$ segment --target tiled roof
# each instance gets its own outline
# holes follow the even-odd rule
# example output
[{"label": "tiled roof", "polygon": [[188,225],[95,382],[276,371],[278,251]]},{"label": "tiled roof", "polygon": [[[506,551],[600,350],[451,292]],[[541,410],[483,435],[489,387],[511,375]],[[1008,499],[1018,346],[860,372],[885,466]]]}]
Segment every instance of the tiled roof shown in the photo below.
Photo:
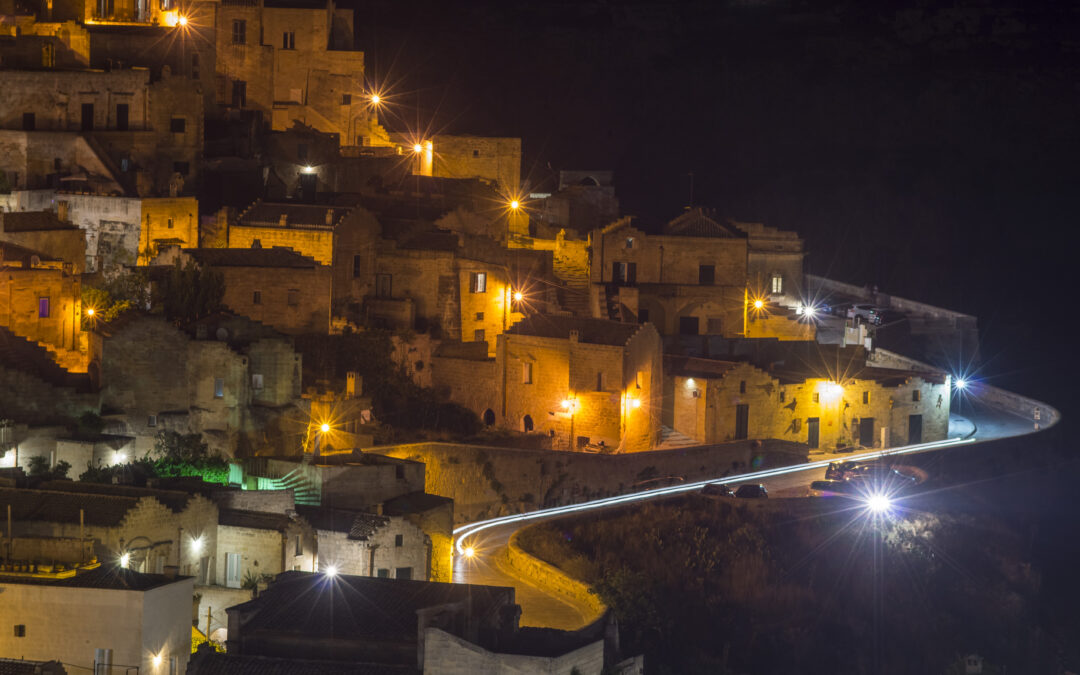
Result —
[{"label": "tiled roof", "polygon": [[15,521],[39,521],[59,523],[78,523],[82,509],[86,525],[110,527],[119,525],[128,512],[138,504],[138,498],[133,497],[70,493],[58,491],[0,488],[0,509],[10,504],[12,508],[12,516]]},{"label": "tiled roof", "polygon": [[175,490],[165,490],[121,485],[103,484],[75,481],[62,480],[60,481],[49,481],[41,484],[38,489],[60,491],[72,493],[82,493],[90,495],[117,496],[133,498],[152,497],[177,514],[187,508],[188,503],[193,496],[186,492]]},{"label": "tiled roof", "polygon": [[721,378],[739,364],[735,362],[682,356],[664,355],[664,374],[704,378]]},{"label": "tiled roof", "polygon": [[123,568],[113,562],[107,562],[94,569],[77,572],[75,576],[61,579],[47,578],[5,576],[0,572],[0,584],[48,586],[56,586],[76,588],[93,588],[110,590],[143,591],[191,578],[182,576],[170,578],[162,574],[146,574]]},{"label": "tiled roof", "polygon": [[745,233],[725,223],[721,223],[713,217],[711,212],[707,212],[702,209],[698,208],[689,211],[670,221],[664,228],[664,234],[670,235],[721,238],[737,238],[746,237]]},{"label": "tiled roof", "polygon": [[239,224],[243,226],[253,226],[276,227],[282,226],[280,218],[285,217],[284,228],[331,228],[337,225],[351,209],[347,208],[317,205],[274,203],[268,203],[257,201],[246,209],[239,218]]},{"label": "tiled roof", "polygon": [[74,224],[59,220],[54,213],[47,211],[31,211],[29,212],[16,212],[0,213],[1,230],[8,233],[38,231],[61,230],[79,230]]},{"label": "tiled roof", "polygon": [[188,671],[200,675],[414,675],[420,675],[414,667],[371,664],[352,662],[348,663],[239,655],[235,655],[213,652],[204,655],[200,654],[194,657]]},{"label": "tiled roof", "polygon": [[424,492],[414,492],[388,500],[384,504],[384,515],[395,516],[425,512],[436,508],[440,508],[453,503],[452,499]]},{"label": "tiled roof", "polygon": [[380,528],[389,525],[390,517],[359,511],[354,511],[302,505],[296,505],[297,513],[317,530],[347,533],[349,540],[365,540],[372,535]]},{"label": "tiled roof", "polygon": [[344,575],[330,576],[290,571],[282,573],[255,600],[228,608],[230,613],[239,612],[250,617],[243,624],[242,633],[264,631],[322,638],[349,638],[417,640],[417,610],[458,602],[470,602],[474,616],[486,616],[500,605],[512,605],[515,590],[503,587]]},{"label": "tiled roof", "polygon": [[568,339],[571,331],[577,330],[579,342],[593,344],[623,346],[641,329],[641,325],[622,323],[608,320],[537,314],[528,317],[514,324],[507,332],[511,334],[551,338]]},{"label": "tiled roof", "polygon": [[281,247],[272,248],[184,249],[184,253],[190,256],[200,264],[219,267],[251,267],[304,269],[316,267],[318,263],[311,257],[304,256],[290,249]]},{"label": "tiled roof", "polygon": [[58,675],[66,672],[61,663],[57,661],[37,661],[17,659],[0,658],[0,675]]},{"label": "tiled roof", "polygon": [[243,528],[282,531],[292,522],[289,517],[283,514],[232,509],[221,509],[219,513],[219,525]]}]

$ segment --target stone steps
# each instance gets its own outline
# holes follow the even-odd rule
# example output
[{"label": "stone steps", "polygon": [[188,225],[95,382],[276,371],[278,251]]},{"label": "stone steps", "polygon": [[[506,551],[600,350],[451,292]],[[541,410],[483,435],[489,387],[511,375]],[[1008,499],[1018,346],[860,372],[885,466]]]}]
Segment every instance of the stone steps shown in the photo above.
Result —
[{"label": "stone steps", "polygon": [[697,446],[702,445],[702,443],[667,426],[661,427],[661,438],[655,449],[658,450],[665,450]]}]

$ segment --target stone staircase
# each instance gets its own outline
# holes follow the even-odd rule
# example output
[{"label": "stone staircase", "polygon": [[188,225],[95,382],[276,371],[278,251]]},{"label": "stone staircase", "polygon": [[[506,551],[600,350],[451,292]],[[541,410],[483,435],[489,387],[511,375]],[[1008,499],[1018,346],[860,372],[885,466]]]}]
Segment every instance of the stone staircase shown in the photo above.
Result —
[{"label": "stone staircase", "polygon": [[554,274],[563,284],[558,293],[560,306],[576,317],[591,318],[591,313],[589,295],[590,286],[589,273],[587,266],[567,256],[556,256],[554,263]]},{"label": "stone staircase", "polygon": [[662,426],[660,441],[655,449],[658,450],[668,450],[702,445],[702,443],[671,428],[666,426]]},{"label": "stone staircase", "polygon": [[56,363],[51,352],[38,344],[16,335],[4,327],[0,327],[0,363],[13,370],[24,372],[52,386],[73,388],[79,391],[90,391],[90,380],[86,374],[70,372]]},{"label": "stone staircase", "polygon": [[294,492],[294,501],[298,504],[317,506],[321,505],[321,490],[316,486],[312,485],[299,469],[295,469],[281,478],[275,480],[280,489],[292,489]]}]

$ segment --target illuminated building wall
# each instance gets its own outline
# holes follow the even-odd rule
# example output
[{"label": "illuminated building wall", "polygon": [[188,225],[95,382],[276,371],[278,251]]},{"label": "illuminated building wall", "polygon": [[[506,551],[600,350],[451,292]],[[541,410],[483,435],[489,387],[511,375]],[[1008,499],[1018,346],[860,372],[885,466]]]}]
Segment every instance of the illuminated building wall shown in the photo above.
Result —
[{"label": "illuminated building wall", "polygon": [[[508,280],[506,271],[499,266],[461,259],[458,264],[461,338],[463,342],[482,341],[487,343],[488,356],[495,357],[497,336],[525,316],[519,311],[524,305],[526,300],[515,301],[513,294],[516,290]],[[482,290],[478,286],[482,274],[483,282]]]},{"label": "illuminated building wall", "polygon": [[520,138],[445,135],[438,134],[432,137],[434,153],[432,172],[428,175],[451,178],[476,178],[494,181],[501,193],[511,198],[520,198],[522,152]]},{"label": "illuminated building wall", "polygon": [[[54,352],[79,352],[82,344],[82,311],[80,278],[72,273],[70,264],[55,261],[24,265],[22,261],[12,259],[10,254],[16,247],[0,243],[0,324],[16,335],[52,348]],[[82,368],[73,368],[86,373],[86,362],[83,358]]]},{"label": "illuminated building wall", "polygon": [[56,258],[72,264],[72,273],[77,274],[84,273],[86,258],[86,238],[82,231],[70,223],[58,219],[54,213],[47,211],[19,212],[4,213],[4,196],[0,196],[0,242],[9,242],[35,251],[39,251],[52,258]]}]

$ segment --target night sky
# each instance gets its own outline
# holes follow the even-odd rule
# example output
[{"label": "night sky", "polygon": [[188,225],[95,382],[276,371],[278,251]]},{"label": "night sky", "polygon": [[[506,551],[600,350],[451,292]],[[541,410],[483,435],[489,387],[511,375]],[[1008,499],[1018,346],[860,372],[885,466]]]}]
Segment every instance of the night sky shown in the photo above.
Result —
[{"label": "night sky", "polygon": [[523,137],[526,176],[534,190],[551,190],[559,169],[613,169],[623,209],[656,226],[690,203],[690,177],[693,173],[693,204],[714,207],[723,215],[798,230],[807,240],[807,270],[978,315],[982,332],[984,372],[998,384],[1065,404],[1056,350],[1068,346],[1061,324],[1071,313],[1064,290],[1074,250],[1076,163],[1080,148],[1077,129],[1080,13],[1068,4],[825,2],[617,2],[367,0],[357,4],[357,24],[371,79],[395,94],[402,120],[429,130]]}]

